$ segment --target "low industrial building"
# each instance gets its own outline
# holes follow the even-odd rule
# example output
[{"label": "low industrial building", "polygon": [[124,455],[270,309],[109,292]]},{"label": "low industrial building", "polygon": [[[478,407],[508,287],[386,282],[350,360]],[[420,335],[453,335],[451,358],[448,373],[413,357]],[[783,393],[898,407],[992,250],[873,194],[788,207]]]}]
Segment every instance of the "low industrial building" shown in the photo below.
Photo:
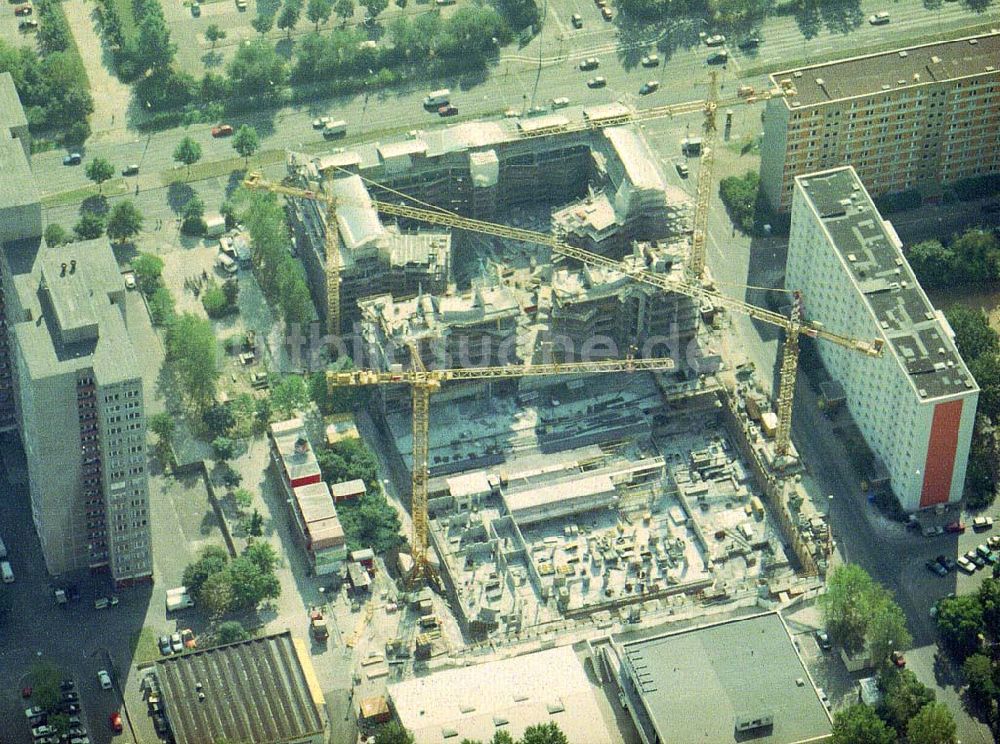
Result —
[{"label": "low industrial building", "polygon": [[582,663],[570,646],[441,672],[387,686],[388,692],[400,723],[413,734],[416,744],[443,744],[465,740],[489,742],[497,731],[507,731],[514,740],[519,740],[528,726],[553,722],[557,724],[570,742],[592,742],[611,743],[621,741],[621,736],[602,712],[596,696],[598,690],[590,681]]},{"label": "low industrial building", "polygon": [[268,433],[272,461],[283,484],[286,499],[293,499],[294,489],[311,484],[319,483],[322,479],[321,472],[313,449],[306,435],[304,423],[300,417],[284,421],[274,423],[269,426]]},{"label": "low industrial building", "polygon": [[902,245],[890,223],[882,218],[853,167],[843,167],[796,178],[785,285],[802,292],[805,317],[847,337],[883,343],[882,357],[874,358],[834,344],[818,342],[818,351],[832,377],[842,385],[847,406],[873,453],[888,471],[892,489],[904,510],[909,512],[961,500],[980,390],[955,347],[954,334],[942,313],[932,306],[901,251]]},{"label": "low industrial building", "polygon": [[711,742],[717,744],[758,741],[774,744],[802,744],[828,740],[833,723],[779,613],[772,612],[665,634],[637,641],[615,641],[604,655],[620,690],[622,704],[627,707],[644,744],[659,744],[665,742]]},{"label": "low industrial building", "polygon": [[333,484],[330,487],[330,492],[335,502],[359,500],[367,494],[367,487],[363,480],[359,479],[352,480]]},{"label": "low industrial building", "polygon": [[162,708],[175,744],[216,744],[221,741],[261,744],[327,744],[329,726],[324,697],[304,643],[286,632],[203,650],[197,650],[156,661],[151,671],[160,692]]}]

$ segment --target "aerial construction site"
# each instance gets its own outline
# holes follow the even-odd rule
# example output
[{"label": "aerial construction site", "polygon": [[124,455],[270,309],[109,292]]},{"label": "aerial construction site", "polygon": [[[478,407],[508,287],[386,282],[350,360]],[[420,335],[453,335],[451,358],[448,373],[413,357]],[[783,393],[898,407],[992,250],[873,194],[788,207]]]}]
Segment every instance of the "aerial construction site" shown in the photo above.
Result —
[{"label": "aerial construction site", "polygon": [[[705,266],[705,221],[715,135],[714,89],[703,105],[703,136],[676,143],[701,154],[696,200],[670,185],[634,116],[620,104],[522,119],[466,123],[431,132],[415,131],[399,142],[365,144],[318,157],[290,152],[282,185],[251,175],[246,185],[284,194],[290,201],[298,253],[329,332],[353,337],[358,371],[328,374],[331,386],[374,386],[372,412],[398,493],[409,494],[412,551],[399,556],[400,577],[413,588],[426,578],[441,591],[436,613],[428,593],[416,594],[413,613],[394,614],[384,632],[390,653],[430,658],[478,638],[512,639],[547,631],[673,614],[681,608],[723,600],[772,601],[814,588],[833,546],[823,511],[806,498],[789,430],[800,333],[818,337],[871,357],[881,353],[878,344],[839,336],[801,321],[794,297],[785,316],[717,293]],[[785,330],[778,401],[771,401],[753,379],[722,355],[727,313],[742,313]]]}]

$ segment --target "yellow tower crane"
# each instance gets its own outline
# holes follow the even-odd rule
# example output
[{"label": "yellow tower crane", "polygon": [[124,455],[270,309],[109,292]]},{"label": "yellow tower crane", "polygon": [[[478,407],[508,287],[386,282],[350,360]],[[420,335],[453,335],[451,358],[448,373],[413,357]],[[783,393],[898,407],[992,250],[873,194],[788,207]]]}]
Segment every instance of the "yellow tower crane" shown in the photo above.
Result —
[{"label": "yellow tower crane", "polygon": [[440,389],[442,383],[452,381],[475,381],[547,376],[648,371],[668,371],[674,368],[674,360],[667,358],[611,360],[591,362],[555,363],[464,368],[426,369],[416,348],[410,345],[411,370],[384,372],[369,370],[358,370],[326,373],[329,387],[407,384],[411,386],[413,409],[412,429],[413,437],[412,491],[411,501],[413,568],[407,580],[412,583],[433,577],[434,573],[428,556],[429,536],[428,516],[429,444],[429,429],[430,425],[429,404],[431,394]]},{"label": "yellow tower crane", "polygon": [[710,74],[708,95],[704,103],[703,137],[700,156],[693,225],[693,230],[688,270],[696,280],[700,278],[704,272],[706,257],[707,227],[712,187],[712,174],[714,163],[714,152],[717,129],[715,117],[717,108],[716,74],[713,70]]},{"label": "yellow tower crane", "polygon": [[[801,320],[798,293],[793,293],[792,314],[788,317],[706,288],[701,283],[680,279],[629,266],[610,258],[564,243],[558,236],[522,228],[512,227],[458,215],[439,208],[430,209],[370,199],[371,206],[381,213],[522,242],[547,246],[554,252],[585,264],[619,272],[637,281],[712,304],[716,307],[745,315],[781,328],[785,330],[777,406],[778,426],[775,437],[775,451],[780,457],[788,454],[799,350],[798,341],[800,335],[821,339],[872,357],[881,356],[883,349],[882,339],[861,340],[827,330],[820,323]],[[247,184],[297,198],[322,199],[326,197],[309,190],[269,183],[257,173],[247,175]]]}]

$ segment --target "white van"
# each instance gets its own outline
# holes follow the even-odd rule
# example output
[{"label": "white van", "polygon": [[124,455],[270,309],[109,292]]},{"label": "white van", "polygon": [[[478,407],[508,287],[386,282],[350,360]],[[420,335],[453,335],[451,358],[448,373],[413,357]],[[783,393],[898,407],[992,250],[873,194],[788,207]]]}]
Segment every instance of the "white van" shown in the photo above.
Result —
[{"label": "white van", "polygon": [[230,256],[225,253],[220,252],[216,258],[216,266],[227,274],[233,275],[238,272],[238,266],[236,261]]},{"label": "white van", "polygon": [[346,135],[347,131],[347,125],[346,121],[340,120],[335,121],[329,121],[324,125],[323,136],[328,139]]},{"label": "white van", "polygon": [[441,89],[430,93],[425,98],[423,102],[425,108],[431,108],[446,105],[450,103],[450,89]]},{"label": "white van", "polygon": [[568,97],[560,97],[552,99],[551,104],[553,109],[563,108],[569,105],[570,101]]},{"label": "white van", "polygon": [[0,574],[2,574],[2,579],[4,583],[14,583],[14,575],[10,563],[6,561],[2,561],[0,564]]},{"label": "white van", "polygon": [[205,220],[206,224],[206,230],[205,235],[208,237],[218,237],[223,235],[226,231],[226,222],[224,217],[221,214],[209,215]]}]

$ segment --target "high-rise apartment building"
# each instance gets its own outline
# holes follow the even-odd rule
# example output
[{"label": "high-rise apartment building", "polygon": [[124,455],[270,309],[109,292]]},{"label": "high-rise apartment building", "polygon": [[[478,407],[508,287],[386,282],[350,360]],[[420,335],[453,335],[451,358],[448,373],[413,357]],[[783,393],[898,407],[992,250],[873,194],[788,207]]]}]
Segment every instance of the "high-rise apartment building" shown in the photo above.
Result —
[{"label": "high-rise apartment building", "polygon": [[828,330],[860,339],[882,339],[885,352],[876,359],[836,345],[821,342],[816,344],[830,374],[842,384],[849,410],[873,452],[887,468],[894,493],[907,512],[961,499],[979,391],[955,346],[952,331],[941,313],[932,307],[901,251],[901,244],[891,224],[883,220],[853,168],[843,167],[795,178],[786,277],[787,288],[801,290],[805,318],[822,323]]},{"label": "high-rise apartment building", "polygon": [[10,336],[18,409],[18,422],[27,461],[33,517],[49,572],[55,575],[83,568],[108,569],[118,585],[151,577],[152,569],[144,400],[136,352],[129,333],[124,282],[107,239],[101,239],[53,249],[42,244],[33,258],[31,270],[20,274],[12,267],[18,322],[12,325]]},{"label": "high-rise apartment building", "polygon": [[795,176],[847,164],[853,166],[870,194],[877,196],[917,189],[926,197],[938,197],[943,184],[1000,172],[1000,31],[974,37],[932,43],[775,73],[770,76],[773,86],[783,91],[783,96],[769,99],[765,112],[761,160],[761,188],[772,208],[785,213],[791,204]]},{"label": "high-rise apartment building", "polygon": [[79,569],[108,570],[118,586],[150,578],[152,569],[144,402],[136,351],[130,336],[125,284],[107,238],[64,247],[48,247],[42,239],[42,211],[29,160],[30,147],[24,115],[9,75],[0,75],[0,241],[0,429],[18,429],[26,455],[32,515],[49,573],[55,575]]}]

